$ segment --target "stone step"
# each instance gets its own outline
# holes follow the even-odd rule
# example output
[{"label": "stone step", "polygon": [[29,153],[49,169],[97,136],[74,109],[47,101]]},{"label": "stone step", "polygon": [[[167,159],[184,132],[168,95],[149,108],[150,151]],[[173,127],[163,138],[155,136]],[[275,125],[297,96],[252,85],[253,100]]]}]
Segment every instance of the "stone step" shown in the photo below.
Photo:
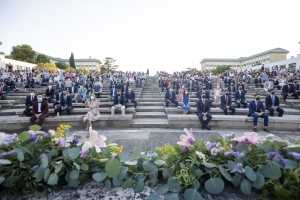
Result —
[{"label": "stone step", "polygon": [[141,98],[140,97],[139,102],[162,102],[162,99],[160,98]]},{"label": "stone step", "polygon": [[166,113],[164,112],[136,112],[134,115],[134,119],[143,118],[166,118]]},{"label": "stone step", "polygon": [[142,118],[140,119],[132,119],[131,127],[132,126],[134,128],[154,128],[152,127],[159,128],[168,128],[169,126],[168,120],[167,119],[157,118]]},{"label": "stone step", "polygon": [[141,101],[143,102],[139,101],[138,104],[138,106],[163,106],[162,102],[145,102]]},{"label": "stone step", "polygon": [[140,106],[138,105],[136,109],[137,112],[163,112],[165,111],[164,106]]}]

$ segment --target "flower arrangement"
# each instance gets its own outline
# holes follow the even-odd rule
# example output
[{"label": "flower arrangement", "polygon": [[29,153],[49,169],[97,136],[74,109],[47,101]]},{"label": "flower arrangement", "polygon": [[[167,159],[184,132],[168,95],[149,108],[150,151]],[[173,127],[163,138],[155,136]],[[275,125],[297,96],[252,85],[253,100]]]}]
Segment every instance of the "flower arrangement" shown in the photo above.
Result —
[{"label": "flower arrangement", "polygon": [[[106,137],[91,129],[89,131],[89,138],[82,143],[81,135],[74,133],[71,137],[64,139],[63,129],[57,129],[60,133],[51,130],[47,133],[41,131],[39,126],[30,126],[30,131],[25,131],[18,135],[14,134],[10,135],[0,134],[0,192],[11,193],[19,192],[23,194],[43,190],[50,191],[60,185],[67,185],[71,187],[76,187],[90,177],[97,182],[103,182],[108,191],[113,186],[120,186],[124,189],[131,188],[137,193],[143,191],[146,179],[151,187],[157,186],[156,193],[148,197],[152,199],[161,199],[160,195],[166,195],[163,199],[179,199],[178,194],[182,193],[185,199],[193,200],[202,198],[199,190],[201,185],[209,192],[213,194],[220,194],[226,185],[230,184],[240,188],[243,193],[250,194],[253,188],[262,190],[262,197],[271,196],[277,199],[299,199],[300,177],[300,140],[294,144],[287,141],[276,138],[272,135],[261,137],[256,133],[246,132],[243,137],[235,137],[234,133],[229,134],[225,137],[211,136],[209,141],[196,140],[191,131],[184,129],[186,134],[180,136],[180,141],[176,145],[166,144],[144,154],[139,147],[133,147],[134,160],[129,160],[129,156],[123,152],[123,147],[114,143],[108,144]],[[158,186],[160,175],[168,182]],[[65,125],[60,125],[64,127],[69,128]]]}]

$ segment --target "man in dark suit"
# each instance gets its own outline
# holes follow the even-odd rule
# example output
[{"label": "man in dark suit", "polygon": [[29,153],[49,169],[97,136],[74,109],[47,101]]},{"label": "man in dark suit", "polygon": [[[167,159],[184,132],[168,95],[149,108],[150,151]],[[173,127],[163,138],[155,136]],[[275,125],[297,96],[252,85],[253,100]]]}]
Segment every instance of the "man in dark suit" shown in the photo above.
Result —
[{"label": "man in dark suit", "polygon": [[241,84],[239,87],[239,91],[238,89],[234,94],[235,103],[236,103],[238,108],[240,108],[240,104],[244,105],[243,109],[244,108],[246,108],[248,104],[245,100],[245,92],[243,90]]},{"label": "man in dark suit", "polygon": [[270,116],[274,116],[274,111],[278,111],[279,112],[278,117],[282,117],[284,112],[284,110],[283,109],[279,107],[279,100],[278,96],[275,95],[275,90],[273,89],[269,89],[270,95],[266,97],[265,101],[266,109],[269,110],[270,114]]},{"label": "man in dark suit", "polygon": [[161,83],[161,91],[163,92],[165,88],[167,91],[168,85],[168,84],[165,79],[164,77]]},{"label": "man in dark suit", "polygon": [[198,81],[198,84],[196,88],[197,95],[196,95],[199,99],[200,95],[199,94],[199,98],[198,95],[199,91],[201,95],[202,89],[202,81]]},{"label": "man in dark suit", "polygon": [[31,111],[32,111],[33,107],[33,102],[37,100],[37,97],[35,96],[35,92],[34,90],[30,90],[30,95],[26,97],[25,105],[26,107],[24,111],[23,110],[23,114],[27,116],[27,117],[31,117],[33,115]]},{"label": "man in dark suit", "polygon": [[[197,103],[197,116],[198,116],[202,126],[203,131],[206,127],[207,130],[210,130],[210,127],[208,125],[212,117],[210,113],[210,103],[206,98],[206,97],[205,93],[202,93],[200,98]],[[203,119],[203,117],[206,117],[206,120]]]},{"label": "man in dark suit", "polygon": [[33,104],[33,114],[30,119],[31,125],[34,125],[36,119],[39,119],[38,125],[41,126],[42,126],[43,123],[46,117],[47,118],[49,115],[48,106],[48,102],[45,100],[43,100],[43,97],[41,93],[40,92],[37,96],[37,102],[36,100]]},{"label": "man in dark suit", "polygon": [[210,79],[206,85],[206,89],[208,90],[212,90],[212,84]]},{"label": "man in dark suit", "polygon": [[68,92],[70,96],[70,97],[75,99],[75,96],[78,95],[78,87],[76,86],[74,82],[72,82],[71,85],[72,86],[68,88]]},{"label": "man in dark suit", "polygon": [[255,80],[255,87],[263,87],[264,85],[263,86],[262,81],[260,77],[256,77]]},{"label": "man in dark suit", "polygon": [[176,79],[172,82],[172,86],[175,90],[175,94],[178,94],[178,92],[180,88],[180,86],[177,79]]},{"label": "man in dark suit", "polygon": [[45,99],[47,99],[48,103],[52,103],[52,101],[54,98],[54,89],[53,89],[51,84],[49,84],[47,89],[46,90],[45,95]]},{"label": "man in dark suit", "polygon": [[93,86],[90,80],[91,79],[88,79],[86,85],[85,83],[85,87],[88,91],[88,88],[92,88]]},{"label": "man in dark suit", "polygon": [[142,81],[139,76],[136,81],[136,87],[142,87]]},{"label": "man in dark suit", "polygon": [[114,115],[115,113],[115,109],[116,109],[120,108],[121,110],[122,115],[125,115],[125,100],[124,95],[121,94],[121,90],[119,89],[118,88],[117,94],[114,98],[113,106],[111,108],[111,115]]},{"label": "man in dark suit", "polygon": [[121,89],[122,86],[119,80],[118,79],[116,85],[115,83],[115,88],[120,89]]},{"label": "man in dark suit", "polygon": [[228,89],[225,89],[225,95],[221,96],[221,103],[220,108],[224,111],[225,115],[228,115],[227,109],[231,110],[231,115],[234,115],[235,111],[235,108],[231,106],[231,97],[229,92]]},{"label": "man in dark suit", "polygon": [[254,100],[249,103],[249,112],[248,116],[252,116],[253,118],[254,128],[254,132],[258,132],[257,127],[258,117],[263,118],[264,124],[264,128],[263,130],[267,132],[271,132],[268,129],[268,116],[265,112],[265,109],[263,104],[260,100],[260,94],[258,93],[254,95]]},{"label": "man in dark suit", "polygon": [[236,91],[236,89],[233,83],[231,83],[229,87],[228,85],[228,90],[230,95],[234,95],[234,94]]},{"label": "man in dark suit", "polygon": [[7,95],[10,91],[8,87],[4,84],[4,83],[2,79],[0,82],[0,96],[2,100],[5,100],[7,96]]},{"label": "man in dark suit", "polygon": [[295,92],[295,90],[294,85],[293,85],[291,80],[289,80],[288,83],[288,85],[284,85],[282,88],[282,95],[284,99],[284,103],[286,104],[287,95],[288,96],[294,96],[296,100],[297,99],[299,98],[299,94]]},{"label": "man in dark suit", "polygon": [[188,91],[194,91],[195,82],[191,77],[190,79],[187,83],[187,87]]},{"label": "man in dark suit", "polygon": [[294,85],[293,83],[295,92],[296,93],[299,95],[300,95],[299,86],[299,85],[295,79],[294,81]]},{"label": "man in dark suit", "polygon": [[56,90],[57,92],[59,88],[60,88],[64,89],[65,87],[62,80],[60,80],[59,83],[56,84]]},{"label": "man in dark suit", "polygon": [[237,87],[238,89],[240,85],[241,86],[243,91],[244,91],[245,95],[247,92],[247,90],[245,90],[244,85],[241,79],[237,85]]},{"label": "man in dark suit", "polygon": [[60,104],[62,91],[63,89],[62,88],[58,88],[58,90],[54,92],[56,93],[54,93],[56,97],[55,100],[55,102],[53,103],[53,107],[55,110],[55,106],[58,104]]},{"label": "man in dark suit", "polygon": [[15,85],[14,81],[9,78],[8,79],[6,82],[6,86],[11,90],[9,91],[13,91],[14,87],[15,89]]},{"label": "man in dark suit", "polygon": [[124,102],[125,104],[129,102],[133,103],[134,105],[135,110],[137,106],[137,103],[135,99],[135,92],[131,90],[131,88],[129,87],[127,92],[125,94],[125,102]]},{"label": "man in dark suit", "polygon": [[68,115],[71,115],[71,110],[73,109],[72,104],[72,99],[71,97],[67,95],[67,91],[64,88],[62,94],[60,104],[60,106],[59,106],[54,110],[55,114],[59,113],[65,110],[66,110]]},{"label": "man in dark suit", "polygon": [[49,83],[49,79],[45,76],[43,76],[41,86],[47,86]]},{"label": "man in dark suit", "polygon": [[128,90],[129,84],[125,82],[124,82],[121,88],[121,92],[124,93],[126,93]]},{"label": "man in dark suit", "polygon": [[111,101],[114,101],[115,97],[116,95],[117,97],[117,93],[118,89],[115,88],[114,84],[113,84],[110,90],[110,94],[108,98],[110,102]]},{"label": "man in dark suit", "polygon": [[168,107],[170,102],[175,104],[177,108],[178,106],[178,101],[175,100],[175,93],[172,89],[172,88],[171,86],[167,92],[166,90],[165,97],[165,101],[166,107]]}]

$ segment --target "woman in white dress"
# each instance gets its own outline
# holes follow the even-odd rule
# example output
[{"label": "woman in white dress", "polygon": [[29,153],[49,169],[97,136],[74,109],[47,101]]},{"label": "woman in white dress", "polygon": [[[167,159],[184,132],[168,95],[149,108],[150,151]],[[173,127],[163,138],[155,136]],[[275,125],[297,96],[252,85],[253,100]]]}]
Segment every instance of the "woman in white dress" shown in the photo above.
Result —
[{"label": "woman in white dress", "polygon": [[85,121],[83,122],[87,121],[87,125],[86,130],[89,130],[89,127],[92,127],[92,121],[95,121],[99,119],[100,118],[99,107],[99,103],[97,99],[96,99],[94,94],[92,94],[89,101],[88,100],[87,107],[89,107],[89,111],[85,116],[83,120]]}]

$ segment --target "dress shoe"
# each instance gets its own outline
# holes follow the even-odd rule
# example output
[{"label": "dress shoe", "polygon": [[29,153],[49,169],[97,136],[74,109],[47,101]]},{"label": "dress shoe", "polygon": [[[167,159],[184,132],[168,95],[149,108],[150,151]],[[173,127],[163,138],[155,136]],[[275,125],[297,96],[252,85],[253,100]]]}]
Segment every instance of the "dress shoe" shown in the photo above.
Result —
[{"label": "dress shoe", "polygon": [[208,126],[206,126],[204,127],[208,130],[212,129]]},{"label": "dress shoe", "polygon": [[269,133],[270,131],[269,132],[268,128],[265,128],[263,129],[264,131]]},{"label": "dress shoe", "polygon": [[202,130],[205,130],[205,126],[202,126]]},{"label": "dress shoe", "polygon": [[255,132],[258,132],[257,128],[253,128],[254,133]]}]

